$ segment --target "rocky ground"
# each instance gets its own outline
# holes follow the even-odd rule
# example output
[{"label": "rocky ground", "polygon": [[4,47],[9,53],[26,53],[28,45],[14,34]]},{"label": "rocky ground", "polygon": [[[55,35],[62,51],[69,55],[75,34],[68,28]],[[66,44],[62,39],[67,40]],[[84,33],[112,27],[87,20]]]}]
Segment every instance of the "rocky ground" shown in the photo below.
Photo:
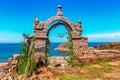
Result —
[{"label": "rocky ground", "polygon": [[[52,64],[50,64],[47,68],[45,67],[38,68],[28,79],[29,80],[120,80],[120,59],[110,60],[112,59],[104,60],[97,60],[95,64],[93,63],[91,63],[91,64],[87,62],[88,63],[83,64],[77,61],[74,61],[74,62],[73,66],[69,66],[64,60],[64,58],[60,57],[52,57],[51,60],[50,60]],[[24,76],[25,76],[24,74],[20,75],[16,74],[14,76],[14,80],[24,80]],[[11,75],[12,74],[8,72],[5,76],[5,77],[0,80],[7,80],[8,77],[9,79]],[[55,62],[54,59],[57,58],[57,59]]]},{"label": "rocky ground", "polygon": [[120,80],[120,60],[111,61],[107,60],[109,61],[105,60],[107,61],[103,60],[99,60],[96,64],[91,64],[81,65],[76,62],[73,66],[73,67],[68,66],[63,68],[59,67],[55,68],[57,67],[51,67],[50,70],[54,76],[55,75],[59,80]]},{"label": "rocky ground", "polygon": [[[110,43],[96,47],[92,48],[94,47],[89,48],[87,52],[82,55],[84,56],[79,56],[75,57],[75,62],[74,60],[73,66],[70,66],[64,59],[64,57],[50,57],[49,59],[49,63],[50,63],[48,67],[41,67],[36,70],[31,76],[29,76],[28,80],[120,80],[120,54],[119,43],[114,43],[116,44]],[[13,59],[9,58],[7,63],[4,63],[0,64],[0,80],[6,80],[10,78],[12,76],[14,76],[14,80],[24,80],[24,76],[26,75],[22,74],[23,75],[14,74],[15,66],[17,65],[18,59],[18,55],[14,55],[14,57]],[[63,46],[67,46],[67,43],[66,45]],[[104,45],[104,50],[103,48]],[[108,46],[109,44],[109,48]]]}]

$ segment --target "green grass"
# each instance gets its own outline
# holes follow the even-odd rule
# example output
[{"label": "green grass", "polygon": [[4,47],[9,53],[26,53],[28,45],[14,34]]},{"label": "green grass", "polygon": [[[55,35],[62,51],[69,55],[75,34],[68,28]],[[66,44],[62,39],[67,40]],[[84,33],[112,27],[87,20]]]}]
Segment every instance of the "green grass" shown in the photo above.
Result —
[{"label": "green grass", "polygon": [[107,64],[112,61],[110,60],[98,60],[97,63],[98,66],[99,64],[98,68],[97,66],[95,67],[94,65],[90,64],[86,65],[82,65],[78,62],[75,62],[73,66],[73,67],[70,68],[78,68],[82,70],[83,71],[83,75],[82,76],[74,75],[76,74],[73,75],[69,73],[65,73],[64,75],[60,76],[57,77],[61,80],[119,80],[119,76],[118,78],[110,77],[112,76],[108,77],[106,77],[105,78],[104,73],[109,73],[107,74],[112,73],[114,74],[113,70],[114,71],[118,71],[119,73],[119,69],[120,70],[118,66],[114,66]]},{"label": "green grass", "polygon": [[108,62],[112,61],[110,60],[98,60],[97,63],[103,67],[99,69],[101,70],[99,71],[105,72],[109,72],[115,70],[115,68],[114,67],[109,65]]},{"label": "green grass", "polygon": [[101,64],[101,65],[112,61],[109,59],[104,59],[102,60],[97,60],[97,64]]},{"label": "green grass", "polygon": [[63,76],[61,76],[57,77],[61,80],[90,80],[88,78],[84,76],[80,76],[67,74]]},{"label": "green grass", "polygon": [[94,71],[99,69],[95,67],[94,67],[91,65],[86,65],[80,68],[85,69],[89,71]]},{"label": "green grass", "polygon": [[101,68],[97,67],[95,67],[90,64],[83,65],[77,62],[74,62],[73,67],[73,68],[76,67],[80,67],[82,69],[89,71],[93,71],[106,72],[110,72],[116,69],[112,66],[107,63],[111,61],[112,60],[107,59],[105,60],[97,60],[97,64],[101,66]]}]

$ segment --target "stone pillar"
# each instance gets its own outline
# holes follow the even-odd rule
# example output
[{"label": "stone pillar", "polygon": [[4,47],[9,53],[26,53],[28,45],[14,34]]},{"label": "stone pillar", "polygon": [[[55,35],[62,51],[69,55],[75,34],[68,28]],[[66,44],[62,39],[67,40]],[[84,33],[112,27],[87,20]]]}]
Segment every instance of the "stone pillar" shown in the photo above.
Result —
[{"label": "stone pillar", "polygon": [[46,42],[47,38],[42,38],[44,37],[40,38],[36,38],[35,44],[36,52],[37,53],[45,54],[46,52],[46,44],[47,40]]},{"label": "stone pillar", "polygon": [[46,33],[46,29],[43,28],[45,27],[43,27],[45,23],[43,22],[39,22],[41,23],[37,24],[34,30],[35,34],[34,33],[35,41],[35,45],[36,51],[34,52],[45,55],[46,51],[46,46],[47,38]]},{"label": "stone pillar", "polygon": [[87,43],[88,39],[87,37],[82,37],[78,36],[80,37],[72,37],[73,46],[74,54],[75,56],[79,56],[77,55],[82,56],[84,52],[88,50],[88,41]]},{"label": "stone pillar", "polygon": [[46,65],[46,56],[45,58],[46,52],[46,44],[48,39],[46,35],[46,31],[43,26],[44,26],[44,23],[40,23],[40,24],[36,26],[35,31],[34,38],[35,36],[35,54],[33,55],[33,59],[34,58],[36,63],[38,64],[36,65],[42,65],[42,66]]}]

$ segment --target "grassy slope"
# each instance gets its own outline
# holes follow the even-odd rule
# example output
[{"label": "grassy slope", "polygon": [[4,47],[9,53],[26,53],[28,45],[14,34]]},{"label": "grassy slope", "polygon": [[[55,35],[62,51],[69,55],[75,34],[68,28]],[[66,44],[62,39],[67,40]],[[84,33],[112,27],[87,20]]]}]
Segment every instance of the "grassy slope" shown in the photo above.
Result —
[{"label": "grassy slope", "polygon": [[[119,76],[120,72],[120,66],[119,68],[120,64],[120,63],[119,59],[118,61],[113,61],[111,66],[109,63],[112,61],[106,60],[101,60],[97,61],[97,64],[93,65],[85,65],[81,66],[79,65],[75,65],[75,66],[71,68],[71,70],[66,70],[65,68],[64,73],[60,73],[63,75],[57,75],[60,80],[120,80],[120,74]],[[79,71],[83,73],[81,76],[81,73],[79,73],[74,70],[79,69],[76,71]],[[59,70],[57,69],[58,72],[62,70]],[[72,74],[70,71],[72,70]],[[116,63],[117,65],[114,64]]]}]

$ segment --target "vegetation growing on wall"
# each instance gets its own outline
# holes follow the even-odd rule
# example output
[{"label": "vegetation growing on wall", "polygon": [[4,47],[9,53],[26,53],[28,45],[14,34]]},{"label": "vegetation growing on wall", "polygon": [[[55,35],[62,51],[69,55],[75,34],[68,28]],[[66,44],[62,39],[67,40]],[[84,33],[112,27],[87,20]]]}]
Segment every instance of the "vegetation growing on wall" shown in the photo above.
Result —
[{"label": "vegetation growing on wall", "polygon": [[48,43],[47,45],[46,50],[46,66],[50,65],[49,64],[49,60],[48,60],[50,52],[50,48]]},{"label": "vegetation growing on wall", "polygon": [[69,57],[64,59],[67,61],[71,66],[73,63],[74,58],[73,47],[72,38],[72,34],[70,32],[68,38],[68,43],[69,53]]},{"label": "vegetation growing on wall", "polygon": [[31,54],[33,54],[35,49],[34,47],[34,43],[32,46],[28,46],[30,45],[26,42],[24,41],[22,42],[21,43],[21,52],[22,54],[19,58],[17,68],[17,73],[20,74],[24,74],[25,72],[25,78],[27,78],[29,72],[30,74],[37,69],[36,63],[34,61],[33,59],[32,61]]}]

